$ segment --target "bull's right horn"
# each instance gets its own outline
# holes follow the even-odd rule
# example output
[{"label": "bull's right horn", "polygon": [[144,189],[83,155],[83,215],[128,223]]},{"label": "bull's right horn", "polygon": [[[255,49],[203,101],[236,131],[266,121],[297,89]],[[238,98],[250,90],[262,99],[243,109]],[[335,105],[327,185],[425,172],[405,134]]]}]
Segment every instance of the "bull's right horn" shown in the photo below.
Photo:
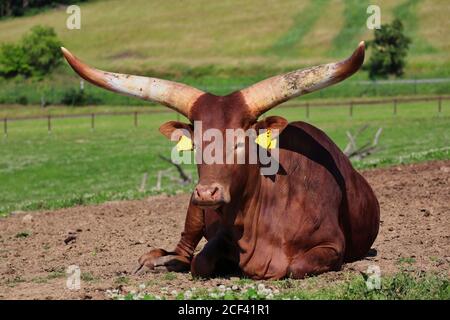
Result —
[{"label": "bull's right horn", "polygon": [[130,75],[107,72],[92,68],[82,62],[66,49],[61,48],[65,58],[71,66],[81,77],[97,86],[116,92],[160,103],[182,114],[190,119],[190,110],[193,104],[204,92],[195,88],[179,83],[171,81],[154,78]]}]

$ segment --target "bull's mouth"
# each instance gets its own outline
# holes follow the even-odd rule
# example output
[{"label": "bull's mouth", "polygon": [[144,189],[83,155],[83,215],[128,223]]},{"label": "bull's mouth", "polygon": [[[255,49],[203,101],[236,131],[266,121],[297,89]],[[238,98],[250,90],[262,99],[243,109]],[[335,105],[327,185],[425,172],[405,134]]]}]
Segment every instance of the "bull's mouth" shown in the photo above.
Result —
[{"label": "bull's mouth", "polygon": [[220,208],[224,203],[223,201],[218,202],[206,201],[195,201],[194,199],[193,204],[196,206],[201,209],[205,209],[216,210]]}]

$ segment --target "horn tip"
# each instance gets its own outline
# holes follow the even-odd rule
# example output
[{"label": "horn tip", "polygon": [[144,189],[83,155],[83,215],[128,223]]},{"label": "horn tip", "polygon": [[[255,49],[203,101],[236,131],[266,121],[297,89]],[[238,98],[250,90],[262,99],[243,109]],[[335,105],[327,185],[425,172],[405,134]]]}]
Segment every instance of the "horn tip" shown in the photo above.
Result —
[{"label": "horn tip", "polygon": [[359,44],[352,57],[356,62],[356,64],[358,65],[358,69],[361,66],[364,61],[365,53],[365,42],[363,41],[362,40]]},{"label": "horn tip", "polygon": [[360,55],[364,56],[365,52],[365,41],[360,41],[360,42],[356,50],[355,49],[355,53],[358,55]]},{"label": "horn tip", "polygon": [[69,59],[71,55],[70,51],[68,50],[64,47],[60,47],[61,50],[63,54],[66,59]]}]

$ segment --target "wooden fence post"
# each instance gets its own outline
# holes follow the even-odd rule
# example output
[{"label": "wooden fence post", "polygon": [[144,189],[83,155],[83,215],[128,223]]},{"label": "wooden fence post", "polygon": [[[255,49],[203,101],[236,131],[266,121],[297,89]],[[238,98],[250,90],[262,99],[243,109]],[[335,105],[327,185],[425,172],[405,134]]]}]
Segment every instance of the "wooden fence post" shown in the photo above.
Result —
[{"label": "wooden fence post", "polygon": [[4,118],[4,135],[6,138],[8,134],[7,129],[8,129],[7,126],[7,118]]},{"label": "wooden fence post", "polygon": [[394,103],[393,114],[396,115],[397,113],[397,99],[394,99]]},{"label": "wooden fence post", "polygon": [[349,114],[351,118],[353,115],[353,101],[351,101],[349,107]]},{"label": "wooden fence post", "polygon": [[94,131],[95,129],[95,115],[93,112],[91,115],[91,130]]},{"label": "wooden fence post", "polygon": [[306,105],[306,118],[309,118],[310,113],[309,106],[309,102],[307,102]]},{"label": "wooden fence post", "polygon": [[438,112],[441,113],[442,109],[442,99],[441,95],[438,99]]},{"label": "wooden fence post", "polygon": [[138,114],[136,110],[134,113],[134,126],[137,127],[138,125]]},{"label": "wooden fence post", "polygon": [[50,134],[52,129],[51,124],[51,115],[48,115],[47,120],[48,133]]}]

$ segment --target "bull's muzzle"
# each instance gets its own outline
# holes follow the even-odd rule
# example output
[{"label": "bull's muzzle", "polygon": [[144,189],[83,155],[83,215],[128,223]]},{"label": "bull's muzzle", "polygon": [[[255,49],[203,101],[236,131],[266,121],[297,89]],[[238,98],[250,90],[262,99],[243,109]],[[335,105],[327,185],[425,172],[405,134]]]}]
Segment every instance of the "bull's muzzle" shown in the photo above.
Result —
[{"label": "bull's muzzle", "polygon": [[193,203],[201,208],[205,208],[216,209],[225,203],[229,202],[229,197],[225,191],[223,186],[217,183],[215,183],[208,185],[204,185],[198,184],[194,190]]}]

